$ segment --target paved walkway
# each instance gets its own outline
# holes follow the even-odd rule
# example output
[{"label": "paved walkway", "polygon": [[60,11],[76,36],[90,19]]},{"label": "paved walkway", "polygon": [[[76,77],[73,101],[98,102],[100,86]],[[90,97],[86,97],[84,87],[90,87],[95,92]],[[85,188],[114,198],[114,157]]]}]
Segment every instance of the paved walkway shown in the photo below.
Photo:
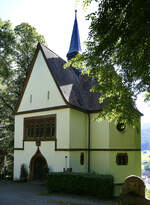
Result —
[{"label": "paved walkway", "polygon": [[48,195],[47,196],[45,187],[39,184],[27,183],[19,183],[7,182],[4,182],[0,183],[0,205],[115,205],[115,201],[103,200],[94,199],[93,197],[87,197],[89,198],[84,197],[80,197],[76,196],[55,194]]}]

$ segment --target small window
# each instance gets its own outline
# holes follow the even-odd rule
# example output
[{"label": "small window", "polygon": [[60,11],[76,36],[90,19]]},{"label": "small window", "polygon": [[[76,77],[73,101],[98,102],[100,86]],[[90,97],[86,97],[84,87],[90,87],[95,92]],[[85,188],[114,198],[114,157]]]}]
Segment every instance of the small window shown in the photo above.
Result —
[{"label": "small window", "polygon": [[128,163],[128,157],[127,153],[118,153],[116,157],[116,161],[117,165],[127,165]]},{"label": "small window", "polygon": [[44,135],[44,128],[43,124],[40,124],[40,137],[43,137]]},{"label": "small window", "polygon": [[84,165],[84,155],[83,151],[80,155],[80,164],[83,165]]},{"label": "small window", "polygon": [[46,129],[46,137],[48,138],[50,135],[50,126],[51,125],[47,124]]},{"label": "small window", "polygon": [[26,136],[30,137],[30,127],[27,127],[26,130]]},{"label": "small window", "polygon": [[50,98],[50,91],[48,91],[47,96],[48,101]]},{"label": "small window", "polygon": [[39,125],[36,125],[36,137],[39,137]]},{"label": "small window", "polygon": [[30,103],[32,103],[32,95],[30,95]]},{"label": "small window", "polygon": [[35,136],[34,135],[34,125],[31,124],[31,137]]},{"label": "small window", "polygon": [[118,123],[117,126],[117,130],[121,132],[125,131],[126,127],[127,126],[123,123]]}]

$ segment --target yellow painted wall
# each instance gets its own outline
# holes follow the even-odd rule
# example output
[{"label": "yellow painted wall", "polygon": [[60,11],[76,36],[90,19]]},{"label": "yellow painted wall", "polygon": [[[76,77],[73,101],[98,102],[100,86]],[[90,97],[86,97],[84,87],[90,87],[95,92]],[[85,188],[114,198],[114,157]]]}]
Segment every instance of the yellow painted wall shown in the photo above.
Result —
[{"label": "yellow painted wall", "polygon": [[[105,148],[109,150],[107,151],[91,151],[91,170],[100,174],[110,174],[114,176],[114,182],[117,183],[122,183],[127,176],[132,174],[140,176],[141,174],[141,152],[139,151],[111,151],[111,149],[129,149],[127,148],[134,149],[140,149],[141,147],[141,135],[140,120],[137,124],[135,128],[127,126],[126,130],[123,132],[119,132],[114,124],[115,123],[110,123],[106,121],[98,122],[95,121],[97,114],[91,114],[91,148]],[[128,153],[128,165],[117,165],[116,162],[116,157],[117,153]]]},{"label": "yellow painted wall", "polygon": [[88,118],[87,114],[73,109],[70,109],[70,148],[87,148],[88,138]]},{"label": "yellow painted wall", "polygon": [[93,172],[101,174],[109,174],[109,152],[105,151],[92,151],[90,152],[91,160],[91,172]]},{"label": "yellow painted wall", "polygon": [[[88,115],[85,113],[72,109],[70,109],[70,149],[75,148],[87,148],[88,140]],[[73,172],[87,172],[87,165],[88,167],[87,160],[87,151],[70,151],[70,158],[69,156],[70,163],[70,167],[71,167]],[[84,165],[81,165],[80,162],[80,156],[81,152],[84,152]]]},{"label": "yellow painted wall", "polygon": [[[111,151],[110,154],[110,175],[111,173],[114,177],[114,183],[123,183],[124,179],[128,176],[130,175],[134,175],[141,176],[141,152],[139,151]],[[128,155],[128,164],[126,165],[117,165],[116,161],[116,157],[117,153],[127,153]]]},{"label": "yellow painted wall", "polygon": [[106,121],[104,121],[100,122],[96,121],[96,119],[98,115],[97,113],[92,113],[94,114],[90,114],[91,128],[91,148],[108,148],[109,146],[109,123]]},{"label": "yellow painted wall", "polygon": [[141,147],[141,135],[140,120],[139,123],[136,124],[135,128],[132,127],[127,125],[125,130],[122,132],[121,132],[116,129],[116,125],[114,123],[110,123],[110,132],[109,147],[112,148],[136,148],[140,149]]},{"label": "yellow painted wall", "polygon": [[[141,176],[141,151],[110,151],[109,156],[110,154],[109,168],[110,166],[110,174],[114,176],[114,183],[123,183],[126,177],[130,175],[134,175]],[[116,125],[114,123],[110,123],[110,135],[109,146],[112,150],[113,148],[118,149],[140,149],[141,147],[141,135],[140,118],[139,121],[134,128],[130,126],[126,126],[126,129],[122,132],[121,132],[116,129]],[[127,153],[128,157],[128,164],[126,165],[117,165],[116,160],[117,153]],[[119,195],[121,193],[121,189],[120,186],[115,186],[115,195]]]}]

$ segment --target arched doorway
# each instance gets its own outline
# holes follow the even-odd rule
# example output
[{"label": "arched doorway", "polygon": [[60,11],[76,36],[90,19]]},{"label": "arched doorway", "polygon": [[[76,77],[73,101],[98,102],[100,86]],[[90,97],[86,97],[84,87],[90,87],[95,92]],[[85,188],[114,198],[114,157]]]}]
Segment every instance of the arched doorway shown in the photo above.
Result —
[{"label": "arched doorway", "polygon": [[38,149],[34,156],[32,158],[30,162],[30,177],[29,175],[30,180],[44,180],[44,178],[45,178],[48,171],[48,167],[47,162],[43,155],[41,153],[39,149]]}]

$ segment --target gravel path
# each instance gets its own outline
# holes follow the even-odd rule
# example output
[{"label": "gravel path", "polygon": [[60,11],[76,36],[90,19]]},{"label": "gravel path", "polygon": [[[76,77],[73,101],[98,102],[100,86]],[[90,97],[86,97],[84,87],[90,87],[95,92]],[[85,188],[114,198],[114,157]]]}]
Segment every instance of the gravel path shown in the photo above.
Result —
[{"label": "gravel path", "polygon": [[46,194],[46,190],[44,186],[40,184],[26,183],[3,182],[1,183],[0,184],[0,205],[115,205],[115,201],[103,200],[94,199],[93,197],[81,197],[73,195],[74,196],[69,195],[55,194],[48,195]]}]

